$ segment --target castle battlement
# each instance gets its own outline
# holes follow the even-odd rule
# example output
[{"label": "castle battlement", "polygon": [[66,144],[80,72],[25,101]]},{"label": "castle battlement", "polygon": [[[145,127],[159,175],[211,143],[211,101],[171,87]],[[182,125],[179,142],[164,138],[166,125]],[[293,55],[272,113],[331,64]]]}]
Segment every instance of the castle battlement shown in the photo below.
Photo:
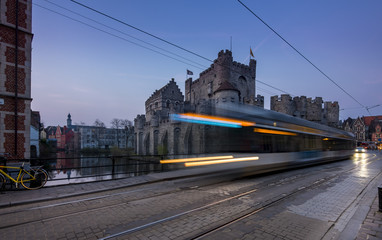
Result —
[{"label": "castle battlement", "polygon": [[199,77],[203,77],[201,76],[205,75],[210,72],[214,69],[214,65],[213,64],[210,66],[211,67],[205,70],[199,74]]},{"label": "castle battlement", "polygon": [[307,96],[297,96],[292,99],[289,94],[284,94],[280,96],[271,96],[271,110],[275,111],[280,112],[312,121],[334,126],[338,123],[339,119],[339,107],[338,102],[323,102],[322,97],[310,98],[305,97]]},{"label": "castle battlement", "polygon": [[137,152],[139,154],[158,154],[160,146],[171,154],[181,154],[200,153],[210,146],[207,144],[202,145],[196,142],[202,136],[199,128],[187,123],[176,121],[171,121],[170,115],[174,113],[181,113],[189,111],[201,114],[213,114],[216,108],[219,104],[230,103],[244,104],[262,107],[264,106],[264,97],[255,94],[256,61],[251,59],[249,65],[240,63],[233,60],[231,51],[226,50],[218,52],[218,56],[210,66],[210,67],[201,72],[198,79],[187,78],[185,81],[185,98],[177,85],[173,79],[166,85],[159,90],[155,90],[145,103],[146,111],[146,115],[142,118],[138,116],[134,121],[141,127],[135,128]]}]

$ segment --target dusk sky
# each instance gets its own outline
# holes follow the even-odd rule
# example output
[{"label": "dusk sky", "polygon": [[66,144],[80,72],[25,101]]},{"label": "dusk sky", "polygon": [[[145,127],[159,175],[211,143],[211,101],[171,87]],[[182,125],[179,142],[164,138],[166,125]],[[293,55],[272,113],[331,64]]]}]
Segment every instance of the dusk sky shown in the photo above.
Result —
[{"label": "dusk sky", "polygon": [[[291,0],[241,1],[306,57],[353,97],[347,95],[283,41],[236,0],[162,0],[144,0],[140,1],[124,0],[76,0],[81,3],[206,58],[203,59],[92,11],[69,0],[33,0],[32,31],[34,35],[32,43],[32,110],[39,111],[44,125],[66,125],[67,114],[71,113],[73,123],[92,125],[97,118],[109,126],[113,118],[127,119],[133,121],[137,114],[145,114],[144,104],[154,91],[161,88],[174,78],[183,93],[187,69],[193,72],[193,80],[197,79],[200,73],[212,64],[205,59],[215,60],[220,50],[231,48],[230,41],[232,36],[232,50],[234,60],[248,65],[250,46],[257,61],[257,80],[275,87],[294,96],[322,97],[324,101],[338,101],[340,106],[340,119],[382,114],[382,0],[327,0],[313,1]],[[271,96],[284,93],[257,81],[255,93],[265,96],[265,108],[269,109]],[[364,108],[380,105],[369,110],[370,114]]]}]

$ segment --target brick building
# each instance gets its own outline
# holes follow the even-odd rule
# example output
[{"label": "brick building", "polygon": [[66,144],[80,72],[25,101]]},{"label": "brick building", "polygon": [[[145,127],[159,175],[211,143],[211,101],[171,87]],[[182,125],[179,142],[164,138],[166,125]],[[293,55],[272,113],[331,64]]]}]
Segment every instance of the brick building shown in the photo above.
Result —
[{"label": "brick building", "polygon": [[0,0],[0,153],[5,152],[11,154],[12,158],[30,158],[30,134],[31,112],[31,56],[32,28],[32,0]]},{"label": "brick building", "polygon": [[367,136],[366,132],[366,126],[363,118],[357,117],[359,118],[355,119],[349,118],[345,120],[343,124],[343,128],[345,131],[352,132],[355,136],[356,142],[357,140],[357,145],[361,145],[361,143],[366,141]]}]

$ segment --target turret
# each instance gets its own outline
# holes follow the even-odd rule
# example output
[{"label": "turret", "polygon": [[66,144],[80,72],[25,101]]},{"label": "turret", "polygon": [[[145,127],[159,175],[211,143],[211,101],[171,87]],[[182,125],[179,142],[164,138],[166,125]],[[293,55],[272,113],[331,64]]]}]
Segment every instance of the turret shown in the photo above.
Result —
[{"label": "turret", "polygon": [[72,122],[70,112],[67,117],[67,127],[70,128],[71,128],[72,124]]}]

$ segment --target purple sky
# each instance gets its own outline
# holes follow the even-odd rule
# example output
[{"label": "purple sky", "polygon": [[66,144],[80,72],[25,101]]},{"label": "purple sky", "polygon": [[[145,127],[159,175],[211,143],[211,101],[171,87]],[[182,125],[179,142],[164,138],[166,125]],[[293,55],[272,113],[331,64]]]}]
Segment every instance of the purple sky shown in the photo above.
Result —
[{"label": "purple sky", "polygon": [[[44,125],[65,125],[67,114],[71,112],[73,123],[92,125],[97,118],[109,126],[114,117],[133,121],[137,114],[144,114],[144,103],[151,94],[174,78],[183,93],[187,69],[194,72],[194,79],[198,78],[200,72],[210,66],[211,62],[195,56],[91,11],[68,0],[33,0],[32,85],[32,109],[40,112]],[[220,50],[229,49],[231,36],[234,61],[248,64],[251,46],[257,62],[257,79],[295,96],[322,97],[324,101],[338,101],[340,106],[340,119],[370,115],[365,109],[326,78],[271,31],[236,0],[211,1],[199,0],[188,1],[170,0],[161,1],[103,0],[77,0],[82,3],[209,59],[215,59]],[[255,1],[241,0],[254,12],[365,107],[381,105],[370,109],[371,115],[382,115],[382,0],[325,0],[317,1],[283,0]],[[270,97],[283,93],[258,82],[255,91],[265,97],[265,107],[269,109]]]}]

